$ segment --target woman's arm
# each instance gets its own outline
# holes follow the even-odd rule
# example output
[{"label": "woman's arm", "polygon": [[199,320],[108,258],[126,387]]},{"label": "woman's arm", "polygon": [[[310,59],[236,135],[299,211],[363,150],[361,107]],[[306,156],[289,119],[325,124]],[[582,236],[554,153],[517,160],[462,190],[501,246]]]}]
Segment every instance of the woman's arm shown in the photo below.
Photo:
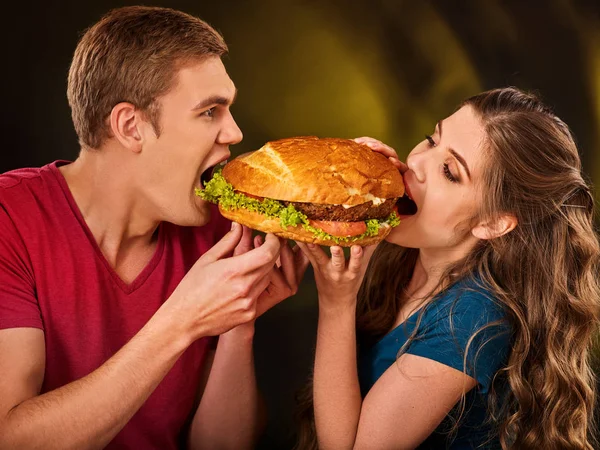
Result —
[{"label": "woman's arm", "polygon": [[314,400],[315,422],[320,449],[413,449],[430,435],[461,397],[462,393],[471,390],[476,384],[474,379],[460,371],[428,358],[405,354],[383,374],[362,402],[357,371],[355,321],[356,295],[372,250],[353,247],[350,260],[346,263],[340,248],[332,247],[332,259],[328,258],[320,248],[302,245],[313,265],[319,291],[319,319],[314,376]]},{"label": "woman's arm", "polygon": [[353,449],[361,412],[361,395],[358,381],[356,351],[355,310],[355,301],[353,306],[338,309],[328,308],[319,308],[319,315],[313,384],[314,410],[318,442],[321,449]]},{"label": "woman's arm", "polygon": [[356,438],[353,446],[348,448],[365,449],[392,450],[414,449],[428,437],[442,421],[464,394],[477,385],[475,380],[462,372],[434,360],[405,353],[391,366],[386,370],[366,396],[362,405]]},{"label": "woman's arm", "polygon": [[361,408],[361,398],[357,375],[355,319],[357,294],[369,260],[376,246],[363,248],[356,246],[351,247],[351,255],[347,263],[340,247],[331,247],[331,260],[318,245],[298,243],[308,257],[313,267],[319,296],[319,316],[313,387],[315,422],[319,447],[323,449],[348,449],[353,447],[359,421]]},{"label": "woman's arm", "polygon": [[229,448],[239,450],[254,448],[265,422],[265,412],[260,400],[255,377],[253,350],[253,328],[240,327],[221,335],[200,404],[193,420],[190,432],[189,448],[196,450],[200,449]]}]

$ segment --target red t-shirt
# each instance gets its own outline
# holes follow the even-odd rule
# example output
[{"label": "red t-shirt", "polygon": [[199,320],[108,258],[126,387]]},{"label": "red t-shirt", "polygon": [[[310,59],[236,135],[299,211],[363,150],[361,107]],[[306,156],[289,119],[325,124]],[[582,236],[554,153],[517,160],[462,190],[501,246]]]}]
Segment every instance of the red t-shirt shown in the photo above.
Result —
[{"label": "red t-shirt", "polygon": [[[106,261],[84,220],[58,167],[67,162],[56,162],[41,168],[17,170],[0,175],[0,329],[19,327],[34,327],[44,330],[46,350],[46,364],[42,393],[52,390],[82,377],[97,369],[140,330],[168,297],[194,262],[230,229],[230,224],[213,208],[211,223],[203,227],[194,228],[162,223],[158,230],[158,243],[154,256],[132,284],[125,284]],[[205,338],[197,341],[186,350],[141,408],[107,448],[172,449],[186,441],[186,421],[192,412],[202,364],[211,340]]]}]

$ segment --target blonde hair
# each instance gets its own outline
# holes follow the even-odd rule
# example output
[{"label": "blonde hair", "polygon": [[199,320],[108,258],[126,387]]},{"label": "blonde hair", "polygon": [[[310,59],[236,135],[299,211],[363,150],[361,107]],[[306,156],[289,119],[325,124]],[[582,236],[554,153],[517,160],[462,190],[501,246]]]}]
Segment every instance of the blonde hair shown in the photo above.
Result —
[{"label": "blonde hair", "polygon": [[160,112],[156,100],[172,88],[175,75],[181,65],[191,61],[199,61],[210,56],[222,57],[228,50],[222,37],[204,21],[182,12],[167,8],[132,6],[111,10],[97,23],[87,30],[77,45],[69,72],[67,94],[74,125],[82,147],[97,148],[111,135],[106,120],[114,106],[121,102],[130,102],[145,113],[156,133],[160,134]]},{"label": "blonde hair", "polygon": [[[484,92],[465,101],[479,116],[486,130],[486,162],[482,182],[482,201],[476,218],[495,218],[507,212],[517,216],[518,225],[513,231],[496,239],[480,241],[468,256],[447,269],[439,284],[445,288],[476,273],[480,281],[502,307],[512,328],[512,345],[507,366],[496,373],[496,380],[508,381],[509,390],[492,390],[490,396],[490,416],[503,449],[563,449],[594,450],[594,427],[595,380],[590,361],[590,352],[600,317],[600,288],[598,278],[600,248],[594,225],[594,201],[589,183],[583,178],[577,149],[568,127],[534,96],[511,87]],[[409,281],[419,250],[402,248],[383,242],[372,258],[359,294],[357,325],[361,338],[375,341],[391,330],[400,308],[400,292]],[[301,430],[297,449],[317,448],[312,411],[312,388],[307,388],[300,399]]]}]

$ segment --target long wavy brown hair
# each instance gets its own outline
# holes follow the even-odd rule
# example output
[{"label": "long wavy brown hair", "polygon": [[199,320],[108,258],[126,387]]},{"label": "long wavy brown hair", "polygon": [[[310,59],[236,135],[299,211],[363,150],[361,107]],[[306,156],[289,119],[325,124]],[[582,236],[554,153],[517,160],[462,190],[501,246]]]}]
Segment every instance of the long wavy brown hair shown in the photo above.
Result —
[{"label": "long wavy brown hair", "polygon": [[[503,449],[562,449],[593,450],[595,446],[594,429],[595,379],[590,358],[600,316],[600,289],[598,275],[600,249],[594,223],[594,201],[590,185],[583,177],[579,154],[569,128],[533,95],[514,88],[505,88],[488,91],[467,99],[461,106],[468,105],[476,111],[484,126],[486,137],[480,208],[474,220],[493,219],[506,212],[513,214],[519,222],[514,230],[496,239],[480,241],[467,257],[447,268],[440,281],[442,289],[475,273],[503,308],[512,327],[512,345],[507,366],[496,374],[497,379],[506,380],[509,388],[501,394],[490,392],[490,416]],[[357,326],[360,339],[377,340],[391,330],[401,306],[401,293],[411,277],[419,251],[382,242],[374,253],[359,293],[357,316]],[[300,430],[296,449],[317,449],[312,402],[312,382],[298,394]]]}]

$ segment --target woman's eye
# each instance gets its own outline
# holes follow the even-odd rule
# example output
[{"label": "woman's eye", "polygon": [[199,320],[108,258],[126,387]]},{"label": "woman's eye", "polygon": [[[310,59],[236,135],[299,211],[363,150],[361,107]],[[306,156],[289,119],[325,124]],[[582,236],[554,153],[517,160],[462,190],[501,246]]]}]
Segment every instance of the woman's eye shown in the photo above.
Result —
[{"label": "woman's eye", "polygon": [[436,145],[436,143],[430,135],[426,135],[425,137],[428,142],[430,147],[435,147]]},{"label": "woman's eye", "polygon": [[457,183],[459,181],[458,180],[452,173],[449,168],[448,162],[443,164],[443,169],[445,177],[451,182],[453,183]]}]

